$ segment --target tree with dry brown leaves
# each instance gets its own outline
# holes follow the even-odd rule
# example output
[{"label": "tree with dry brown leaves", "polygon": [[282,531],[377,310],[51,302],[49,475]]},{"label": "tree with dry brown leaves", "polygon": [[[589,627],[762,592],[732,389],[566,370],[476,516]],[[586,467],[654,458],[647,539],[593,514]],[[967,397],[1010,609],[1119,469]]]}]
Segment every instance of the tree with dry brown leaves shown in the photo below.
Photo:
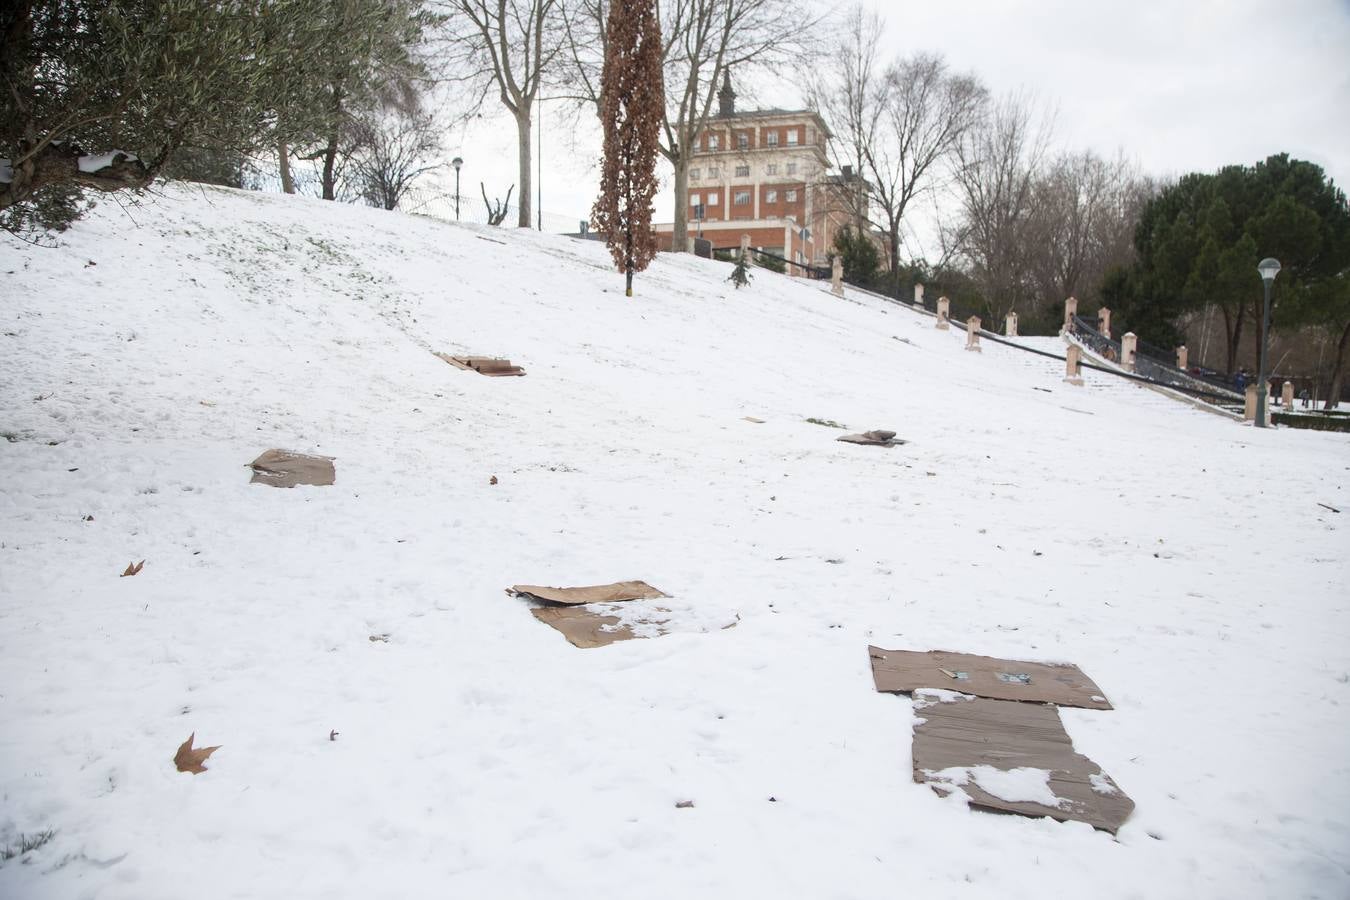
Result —
[{"label": "tree with dry brown leaves", "polygon": [[594,229],[605,235],[613,260],[626,274],[626,295],[631,297],[633,272],[643,271],[657,252],[657,241],[652,225],[653,201],[658,189],[655,169],[665,105],[662,66],[661,34],[654,0],[617,0],[611,5],[606,28],[606,55],[601,83],[601,117],[604,136],[604,154],[600,193],[591,213]]}]

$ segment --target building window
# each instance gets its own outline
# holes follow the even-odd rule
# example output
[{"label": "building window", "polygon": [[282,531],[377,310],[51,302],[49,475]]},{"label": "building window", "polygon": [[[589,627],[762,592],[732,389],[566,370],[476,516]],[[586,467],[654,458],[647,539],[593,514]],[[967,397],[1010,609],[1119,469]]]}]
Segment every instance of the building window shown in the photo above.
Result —
[{"label": "building window", "polygon": [[785,193],[785,198],[786,202],[792,203],[797,201],[797,190],[787,190]]},{"label": "building window", "polygon": [[779,167],[778,164],[770,164],[766,166],[766,173],[771,176],[777,175]]},{"label": "building window", "polygon": [[748,177],[750,173],[750,167],[747,165],[739,165],[735,167],[735,175],[738,177]]},{"label": "building window", "polygon": [[765,202],[770,204],[777,203],[777,190],[767,190],[765,197]]},{"label": "building window", "polygon": [[776,147],[779,143],[779,135],[777,131],[771,131],[766,134],[766,144],[770,147]]},{"label": "building window", "polygon": [[716,134],[709,134],[706,139],[708,149],[711,151],[715,151],[719,149],[719,136]]},{"label": "building window", "polygon": [[719,195],[716,193],[710,193],[707,197],[707,206],[717,206],[719,202]]},{"label": "building window", "polygon": [[794,128],[787,131],[787,144],[790,146],[794,146],[798,144],[798,129]]},{"label": "building window", "polygon": [[720,175],[720,168],[716,167],[709,167],[708,174],[709,178],[717,179]]},{"label": "building window", "polygon": [[698,168],[692,168],[689,172],[690,179],[695,181],[700,179],[701,174],[701,170]]},{"label": "building window", "polygon": [[751,201],[751,196],[750,191],[746,190],[735,191],[734,194],[733,201],[734,205],[749,205]]},{"label": "building window", "polygon": [[749,143],[748,135],[744,133],[738,133],[736,137],[738,149],[744,150],[748,149]]},{"label": "building window", "polygon": [[700,194],[695,193],[691,195],[691,206],[698,207],[702,205],[702,198]]},{"label": "building window", "polygon": [[798,164],[796,163],[787,163],[786,168],[786,173],[789,175],[793,175],[797,174]]}]

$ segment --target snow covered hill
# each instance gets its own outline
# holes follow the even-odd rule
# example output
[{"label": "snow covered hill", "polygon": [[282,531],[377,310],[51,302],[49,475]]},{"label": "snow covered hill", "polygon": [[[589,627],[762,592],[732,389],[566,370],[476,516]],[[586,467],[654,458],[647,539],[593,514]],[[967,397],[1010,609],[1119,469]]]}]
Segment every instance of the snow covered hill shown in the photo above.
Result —
[{"label": "snow covered hill", "polygon": [[[452,224],[296,198],[177,186],[127,213],[108,200],[50,250],[0,240],[0,465],[0,848],[52,831],[43,846],[0,862],[0,898],[411,898],[1346,897],[1350,888],[1350,441],[1343,435],[1244,427],[1089,371],[1085,388],[1063,384],[1061,364],[988,343],[977,355],[912,311],[763,272],[737,292],[725,264],[663,255],[626,298],[601,244]],[[1077,662],[1111,698],[1114,711],[1063,709],[1069,734],[1138,804],[1116,839],[1081,824],[978,813],[911,781],[912,701],[873,691],[867,645]],[[577,650],[502,590],[515,583],[574,585],[646,579],[696,628],[654,639]],[[248,462],[272,446],[336,457],[335,485],[279,490],[249,483]],[[445,364],[432,351],[510,357],[528,376],[490,379]],[[810,418],[896,431],[910,443],[890,449],[849,445]],[[218,749],[201,775],[178,773],[170,759],[187,735]]]}]

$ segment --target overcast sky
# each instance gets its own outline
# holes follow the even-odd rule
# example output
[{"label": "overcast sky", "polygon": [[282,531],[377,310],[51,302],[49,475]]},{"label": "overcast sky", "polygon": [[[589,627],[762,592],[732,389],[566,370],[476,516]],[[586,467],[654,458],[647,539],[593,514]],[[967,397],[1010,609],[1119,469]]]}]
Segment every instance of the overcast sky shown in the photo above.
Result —
[{"label": "overcast sky", "polygon": [[[1322,165],[1343,189],[1350,181],[1350,0],[1135,0],[1125,3],[1102,0],[964,0],[958,3],[870,2],[887,18],[886,55],[902,55],[921,50],[942,52],[954,68],[975,72],[995,94],[1022,88],[1055,108],[1055,146],[1067,149],[1091,148],[1109,156],[1120,148],[1148,173],[1167,175],[1213,170],[1227,163],[1251,163],[1281,150]],[[574,133],[547,110],[544,117],[543,202],[546,229],[575,228],[594,200],[600,138],[583,116],[587,133]],[[495,114],[452,136],[449,151],[464,158],[462,194],[480,210],[479,180],[500,195],[517,180],[514,122]],[[783,86],[761,85],[759,103],[768,106],[798,105],[807,71],[782,72]],[[658,199],[658,222],[672,218],[669,189]],[[668,183],[670,170],[663,162],[659,171]]]}]

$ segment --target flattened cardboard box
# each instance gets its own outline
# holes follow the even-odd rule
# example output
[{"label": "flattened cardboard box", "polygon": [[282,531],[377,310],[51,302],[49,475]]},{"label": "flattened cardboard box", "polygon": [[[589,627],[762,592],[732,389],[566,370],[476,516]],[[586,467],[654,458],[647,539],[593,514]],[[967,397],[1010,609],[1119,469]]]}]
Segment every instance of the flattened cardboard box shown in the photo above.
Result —
[{"label": "flattened cardboard box", "polygon": [[[914,727],[913,752],[913,779],[945,794],[955,789],[950,770],[988,766],[1001,771],[1028,768],[1049,771],[1048,786],[1059,802],[1056,807],[1028,801],[1005,800],[981,788],[973,778],[960,785],[974,807],[1038,817],[1046,816],[1062,821],[1081,821],[1114,834],[1132,812],[1135,803],[1090,759],[1075,752],[1055,706],[985,699],[958,699],[945,702],[924,702],[924,695],[917,695],[914,714],[923,721]],[[947,778],[937,776],[947,769]]]},{"label": "flattened cardboard box", "polygon": [[884,446],[888,447],[906,444],[906,440],[895,438],[895,432],[886,430],[874,430],[859,434],[852,434],[841,436],[835,439],[839,441],[865,445]]},{"label": "flattened cardboard box", "polygon": [[[567,640],[576,647],[586,649],[604,646],[620,641],[629,640],[648,636],[635,634],[629,625],[620,625],[620,618],[605,611],[587,606],[549,606],[530,610],[536,619],[549,625],[564,635]],[[659,621],[645,623],[655,627],[658,636],[666,633]],[[667,611],[658,608],[651,612],[662,613]]]},{"label": "flattened cardboard box", "polygon": [[562,588],[538,585],[513,585],[507,592],[543,602],[564,605],[580,605],[592,603],[608,603],[624,601],[665,598],[670,596],[643,581],[635,580],[602,585]]},{"label": "flattened cardboard box", "polygon": [[251,483],[261,483],[277,487],[290,488],[300,484],[322,486],[332,485],[335,481],[335,468],[331,457],[307,455],[270,448],[249,464],[253,471]]},{"label": "flattened cardboard box", "polygon": [[451,365],[461,369],[476,371],[481,374],[494,377],[505,376],[522,376],[526,374],[523,368],[513,365],[509,359],[472,356],[458,357],[440,352],[433,351],[436,356]]},{"label": "flattened cardboard box", "polygon": [[884,649],[869,645],[869,653],[876,689],[881,692],[908,693],[921,688],[946,689],[993,699],[1045,703],[1109,711],[1112,707],[1095,683],[1076,666],[1018,661],[943,651],[922,652]]}]

